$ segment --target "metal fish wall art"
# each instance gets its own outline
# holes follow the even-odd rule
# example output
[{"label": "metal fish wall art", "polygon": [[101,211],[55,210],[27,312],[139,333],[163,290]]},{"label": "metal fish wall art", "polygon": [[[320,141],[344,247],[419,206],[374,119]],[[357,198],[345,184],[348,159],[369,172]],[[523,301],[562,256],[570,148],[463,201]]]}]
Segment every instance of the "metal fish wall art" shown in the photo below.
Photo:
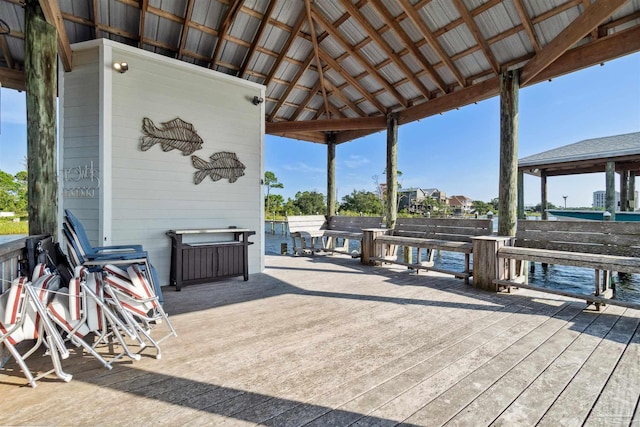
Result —
[{"label": "metal fish wall art", "polygon": [[161,127],[156,127],[152,120],[147,117],[143,118],[142,130],[145,135],[140,138],[140,150],[147,151],[156,144],[160,144],[162,150],[167,152],[177,148],[184,156],[189,155],[202,148],[203,141],[196,131],[193,125],[179,118],[176,118],[170,121],[161,123]]},{"label": "metal fish wall art", "polygon": [[245,165],[240,161],[235,153],[229,152],[218,152],[210,156],[210,163],[202,159],[195,155],[191,157],[194,168],[198,169],[194,174],[194,184],[200,184],[209,175],[214,182],[224,178],[228,179],[229,183],[235,183],[240,176],[244,176]]}]

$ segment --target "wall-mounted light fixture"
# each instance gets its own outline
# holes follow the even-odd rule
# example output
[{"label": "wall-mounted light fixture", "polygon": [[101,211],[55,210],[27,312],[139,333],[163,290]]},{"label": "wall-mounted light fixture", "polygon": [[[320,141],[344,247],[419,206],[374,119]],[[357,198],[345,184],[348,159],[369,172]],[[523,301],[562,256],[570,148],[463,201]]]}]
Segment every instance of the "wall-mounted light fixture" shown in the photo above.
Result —
[{"label": "wall-mounted light fixture", "polygon": [[254,105],[259,105],[264,102],[264,99],[262,97],[254,96],[252,101]]},{"label": "wall-mounted light fixture", "polygon": [[128,63],[126,62],[114,62],[113,65],[114,70],[115,70],[122,74],[126,72],[129,68]]}]

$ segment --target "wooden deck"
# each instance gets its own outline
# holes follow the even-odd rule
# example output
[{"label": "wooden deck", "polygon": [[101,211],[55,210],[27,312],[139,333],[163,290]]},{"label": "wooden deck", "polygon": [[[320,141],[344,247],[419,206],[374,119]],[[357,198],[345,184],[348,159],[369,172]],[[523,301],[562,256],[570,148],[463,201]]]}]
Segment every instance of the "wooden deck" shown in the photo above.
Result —
[{"label": "wooden deck", "polygon": [[232,425],[310,426],[473,425],[603,425],[640,425],[640,330],[640,311],[609,306],[599,313],[584,309],[584,302],[523,290],[510,294],[496,294],[467,287],[459,280],[433,272],[416,276],[401,268],[369,268],[348,257],[312,257],[268,256],[266,273],[252,276],[248,282],[237,279],[185,288],[182,292],[165,291],[165,306],[180,336],[163,342],[163,360],[146,357],[135,363],[124,361],[109,372],[88,356],[74,355],[62,364],[74,377],[70,383],[42,379],[37,389],[31,389],[12,361],[0,375],[0,425]]}]

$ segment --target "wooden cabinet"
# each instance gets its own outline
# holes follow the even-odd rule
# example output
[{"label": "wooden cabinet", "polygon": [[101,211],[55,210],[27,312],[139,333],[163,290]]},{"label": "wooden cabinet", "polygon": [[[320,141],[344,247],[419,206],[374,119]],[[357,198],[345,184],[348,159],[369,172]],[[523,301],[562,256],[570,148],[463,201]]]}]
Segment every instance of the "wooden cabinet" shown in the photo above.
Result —
[{"label": "wooden cabinet", "polygon": [[[189,285],[209,282],[236,276],[243,276],[245,281],[248,280],[248,245],[253,243],[248,241],[248,237],[255,234],[254,230],[231,228],[200,229],[170,230],[167,234],[172,240],[170,279],[170,284],[175,286],[178,291],[183,287]],[[192,243],[184,243],[183,238],[187,235],[212,235],[212,241]]]}]

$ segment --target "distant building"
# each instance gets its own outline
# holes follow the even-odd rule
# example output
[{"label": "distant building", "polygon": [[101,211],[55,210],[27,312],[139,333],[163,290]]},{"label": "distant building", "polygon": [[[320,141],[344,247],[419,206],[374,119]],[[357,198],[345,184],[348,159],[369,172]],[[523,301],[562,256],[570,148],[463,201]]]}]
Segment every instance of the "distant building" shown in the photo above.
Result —
[{"label": "distant building", "polygon": [[425,193],[425,198],[430,198],[436,200],[436,201],[446,203],[447,201],[446,193],[437,189],[438,188],[427,188],[429,189],[425,189],[421,190]]},{"label": "distant building", "polygon": [[407,189],[402,189],[398,191],[398,211],[405,209],[410,213],[423,213],[431,208],[425,206],[425,200],[432,199],[439,203],[447,203],[446,193],[435,188],[424,189],[416,188],[409,188]]},{"label": "distant building", "polygon": [[471,198],[461,195],[456,196],[451,196],[448,200],[448,204],[452,209],[454,213],[467,214],[471,213],[472,209],[473,200]]},{"label": "distant building", "polygon": [[[606,191],[594,191],[593,194],[593,202],[592,206],[595,208],[605,208],[606,202]],[[620,208],[620,194],[617,190],[615,193],[615,205],[617,210],[621,209]],[[638,200],[638,193],[636,190],[634,200]],[[636,210],[637,206],[632,209]]]}]

